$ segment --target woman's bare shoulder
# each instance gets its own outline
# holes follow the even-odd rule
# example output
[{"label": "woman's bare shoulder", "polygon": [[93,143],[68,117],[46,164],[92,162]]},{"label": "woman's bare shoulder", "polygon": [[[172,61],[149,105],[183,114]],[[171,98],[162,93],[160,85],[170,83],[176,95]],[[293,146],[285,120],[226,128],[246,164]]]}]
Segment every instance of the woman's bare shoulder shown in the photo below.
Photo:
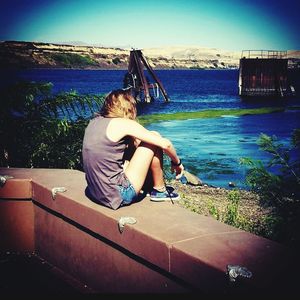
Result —
[{"label": "woman's bare shoulder", "polygon": [[140,125],[136,122],[136,121],[124,118],[113,118],[110,122],[107,129],[107,135],[111,140],[116,141],[120,140],[120,139],[126,135],[133,135],[133,134]]},{"label": "woman's bare shoulder", "polygon": [[135,120],[133,120],[126,118],[113,118],[110,123],[114,124],[116,126],[121,126],[125,125],[123,126],[138,124]]}]

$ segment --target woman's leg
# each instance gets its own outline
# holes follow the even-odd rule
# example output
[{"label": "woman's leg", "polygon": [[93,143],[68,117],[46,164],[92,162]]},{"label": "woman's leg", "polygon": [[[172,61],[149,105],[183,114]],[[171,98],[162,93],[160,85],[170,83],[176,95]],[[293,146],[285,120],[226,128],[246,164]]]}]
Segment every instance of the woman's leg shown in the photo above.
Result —
[{"label": "woman's leg", "polygon": [[163,169],[163,152],[161,148],[157,148],[157,149],[151,163],[150,169],[152,174],[153,183],[153,187],[157,189],[158,190],[164,190],[165,188],[164,176]]},{"label": "woman's leg", "polygon": [[163,152],[159,147],[142,142],[137,148],[132,157],[128,165],[125,170],[125,173],[135,189],[137,193],[141,190],[144,184],[146,178],[149,171],[150,170],[152,174],[153,183],[154,187],[160,188],[164,188],[163,165]]}]

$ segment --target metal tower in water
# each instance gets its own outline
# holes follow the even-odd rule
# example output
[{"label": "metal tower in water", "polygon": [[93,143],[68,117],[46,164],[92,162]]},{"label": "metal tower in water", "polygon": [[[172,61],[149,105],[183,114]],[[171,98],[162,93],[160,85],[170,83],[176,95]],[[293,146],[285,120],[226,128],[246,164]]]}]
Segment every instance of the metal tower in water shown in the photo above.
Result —
[{"label": "metal tower in water", "polygon": [[290,87],[289,87],[287,78],[288,64],[287,51],[259,50],[242,50],[242,58],[240,59],[239,72],[239,96],[275,96],[284,97],[288,92]]},{"label": "metal tower in water", "polygon": [[[150,103],[156,97],[158,98],[160,91],[165,101],[168,102],[169,98],[162,84],[154,72],[152,68],[140,50],[133,49],[130,52],[128,71],[124,77],[123,88],[131,88],[133,93],[137,100],[137,101]],[[144,70],[146,68],[152,78],[154,82],[151,84],[149,78],[145,75]],[[154,92],[151,94],[150,89]]]}]

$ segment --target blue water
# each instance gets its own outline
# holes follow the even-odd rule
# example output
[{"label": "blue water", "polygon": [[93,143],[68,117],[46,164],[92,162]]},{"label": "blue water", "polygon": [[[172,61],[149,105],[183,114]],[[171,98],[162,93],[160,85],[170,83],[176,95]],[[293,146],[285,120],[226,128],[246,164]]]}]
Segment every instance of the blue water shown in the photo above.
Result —
[{"label": "blue water", "polygon": [[158,131],[165,136],[171,139],[181,158],[187,170],[201,178],[203,182],[216,186],[227,187],[230,181],[235,183],[237,187],[246,188],[244,180],[245,180],[246,171],[245,167],[240,164],[240,158],[247,157],[257,159],[267,163],[271,157],[266,153],[258,150],[257,141],[258,136],[262,133],[269,135],[277,135],[278,140],[288,146],[290,134],[294,128],[299,128],[300,123],[299,118],[299,113],[291,113],[285,114],[280,113],[260,115],[252,115],[240,117],[233,117],[224,115],[222,118],[209,119],[205,119],[165,122],[148,126],[149,129]]},{"label": "blue water", "polygon": [[[300,110],[270,114],[238,117],[224,116],[220,118],[177,121],[171,121],[148,125],[149,129],[158,131],[166,137],[171,139],[175,146],[187,169],[198,176],[206,183],[222,187],[228,187],[229,182],[235,182],[236,186],[245,188],[245,167],[239,164],[240,157],[249,157],[267,162],[270,158],[267,154],[259,150],[256,142],[260,134],[276,135],[281,143],[288,145],[290,140],[290,136],[293,129],[300,128]],[[142,106],[139,110],[139,114],[168,113],[183,111],[195,111],[213,109],[256,108],[270,106],[300,106],[300,96],[283,99],[267,99],[260,98],[248,100],[242,99],[238,96],[238,70],[157,70],[156,74],[163,84],[171,101],[166,103],[161,96],[152,103]],[[1,74],[1,85],[5,85],[20,79],[48,82],[53,82],[53,93],[75,90],[81,94],[105,94],[114,89],[121,88],[126,70],[60,70],[36,69],[34,70],[11,71]],[[296,77],[293,83],[297,91],[300,91],[300,78]]]}]

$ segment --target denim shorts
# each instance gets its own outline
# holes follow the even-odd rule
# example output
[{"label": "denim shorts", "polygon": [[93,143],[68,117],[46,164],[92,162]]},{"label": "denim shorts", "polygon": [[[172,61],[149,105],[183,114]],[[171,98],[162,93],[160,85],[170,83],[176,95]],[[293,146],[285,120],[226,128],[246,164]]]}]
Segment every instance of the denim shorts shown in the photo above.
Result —
[{"label": "denim shorts", "polygon": [[135,200],[137,199],[137,194],[133,186],[129,181],[127,178],[128,186],[126,187],[122,186],[124,185],[119,185],[117,186],[119,190],[122,200],[121,206],[125,205],[129,205],[131,203]]}]

